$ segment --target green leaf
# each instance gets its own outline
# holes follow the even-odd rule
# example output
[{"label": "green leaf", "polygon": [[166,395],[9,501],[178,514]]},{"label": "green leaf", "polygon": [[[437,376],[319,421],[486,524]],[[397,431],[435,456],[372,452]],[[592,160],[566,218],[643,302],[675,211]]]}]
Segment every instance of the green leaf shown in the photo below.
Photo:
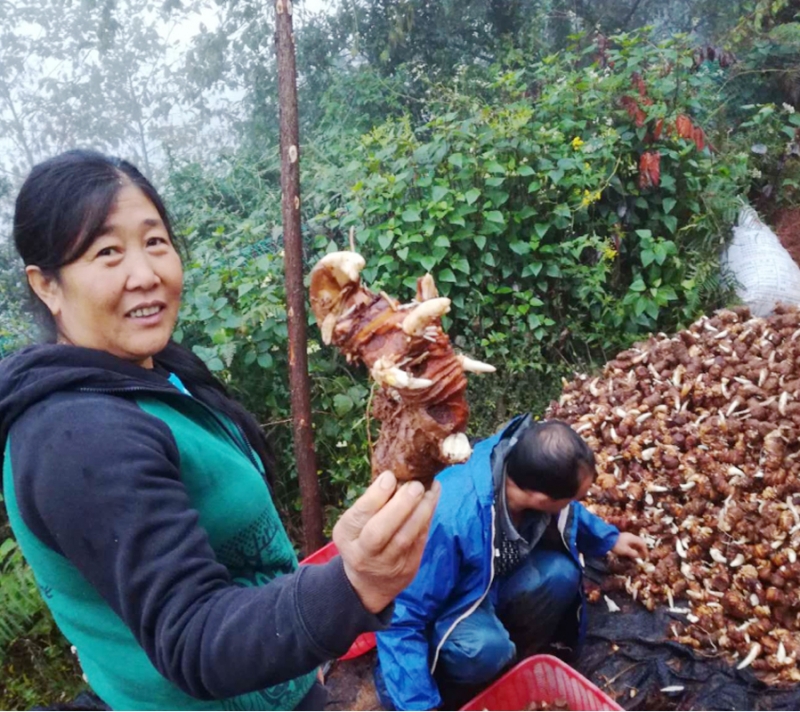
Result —
[{"label": "green leaf", "polygon": [[489,221],[500,224],[504,224],[505,220],[503,214],[499,211],[494,210],[483,213],[484,218]]},{"label": "green leaf", "polygon": [[241,298],[252,290],[256,285],[252,282],[244,282],[239,285],[238,290],[238,296]]},{"label": "green leaf", "polygon": [[458,257],[453,261],[452,266],[457,270],[465,274],[470,274],[470,269],[468,261],[463,257]]},{"label": "green leaf", "polygon": [[496,261],[494,255],[490,252],[486,252],[483,256],[483,262],[487,265],[492,267],[496,267]]},{"label": "green leaf", "polygon": [[449,248],[451,244],[449,239],[445,236],[440,236],[435,239],[434,243],[434,247],[440,247]]},{"label": "green leaf", "polygon": [[643,250],[641,254],[641,261],[643,266],[646,267],[650,265],[655,259],[655,254],[650,250]]},{"label": "green leaf", "polygon": [[506,173],[506,168],[504,167],[496,161],[490,161],[486,163],[485,168],[488,172],[505,175]]},{"label": "green leaf", "polygon": [[652,238],[652,232],[649,230],[645,229],[641,229],[635,231],[637,235],[641,238],[645,239],[648,238]]},{"label": "green leaf", "polygon": [[448,158],[448,162],[453,165],[459,168],[463,168],[463,155],[460,153],[451,154]]},{"label": "green leaf", "polygon": [[546,272],[547,276],[554,277],[560,277],[562,274],[560,267],[556,264],[552,263],[547,266]]},{"label": "green leaf", "polygon": [[407,209],[402,213],[401,217],[404,222],[416,222],[421,220],[420,213],[420,209]]},{"label": "green leaf", "polygon": [[464,194],[468,204],[470,205],[474,204],[476,200],[480,197],[481,191],[476,188],[472,188]]},{"label": "green leaf", "polygon": [[381,233],[378,237],[378,242],[381,248],[385,251],[391,245],[394,239],[394,234],[391,232],[387,232],[385,233]]},{"label": "green leaf", "polygon": [[642,292],[646,290],[646,286],[642,278],[638,276],[631,285],[630,289],[635,292]]},{"label": "green leaf", "polygon": [[215,372],[224,370],[225,366],[221,359],[218,357],[212,357],[207,363],[209,370]]},{"label": "green leaf", "polygon": [[0,546],[0,562],[3,562],[10,553],[12,551],[17,548],[17,544],[15,540],[10,538],[4,540]]},{"label": "green leaf", "polygon": [[257,361],[260,366],[265,369],[271,368],[273,364],[273,358],[269,352],[265,352],[258,355]]},{"label": "green leaf", "polygon": [[520,176],[526,177],[534,174],[535,172],[533,168],[526,164],[522,164],[517,171]]},{"label": "green leaf", "polygon": [[432,194],[432,200],[435,202],[439,202],[450,192],[448,187],[442,186],[437,185],[433,187]]},{"label": "green leaf", "polygon": [[551,171],[547,174],[550,179],[554,185],[558,185],[558,184],[563,178],[565,174],[563,170],[557,169]]},{"label": "green leaf", "polygon": [[401,261],[406,262],[409,252],[409,247],[402,247],[397,250],[397,256]]},{"label": "green leaf", "polygon": [[419,258],[419,262],[426,271],[430,272],[436,264],[436,260],[431,256],[426,255]]},{"label": "green leaf", "polygon": [[540,272],[543,266],[542,262],[530,262],[523,268],[522,275],[523,278],[529,276],[537,277]]},{"label": "green leaf", "polygon": [[669,230],[673,234],[676,232],[678,223],[677,217],[670,215],[665,215],[663,219],[664,224]]},{"label": "green leaf", "polygon": [[536,223],[534,226],[534,230],[541,240],[542,240],[549,229],[552,223]]},{"label": "green leaf", "polygon": [[677,203],[676,199],[669,197],[663,199],[662,204],[663,209],[666,214],[670,213]]},{"label": "green leaf", "polygon": [[524,255],[530,252],[531,248],[529,243],[521,241],[516,241],[509,244],[510,249],[517,255]]},{"label": "green leaf", "polygon": [[333,399],[335,413],[340,417],[344,416],[352,410],[354,406],[353,400],[349,396],[342,394],[336,394]]},{"label": "green leaf", "polygon": [[486,236],[477,234],[473,236],[473,240],[479,250],[484,250],[487,240]]},{"label": "green leaf", "polygon": [[437,277],[437,281],[454,283],[457,282],[457,278],[451,269],[445,268],[439,272]]}]

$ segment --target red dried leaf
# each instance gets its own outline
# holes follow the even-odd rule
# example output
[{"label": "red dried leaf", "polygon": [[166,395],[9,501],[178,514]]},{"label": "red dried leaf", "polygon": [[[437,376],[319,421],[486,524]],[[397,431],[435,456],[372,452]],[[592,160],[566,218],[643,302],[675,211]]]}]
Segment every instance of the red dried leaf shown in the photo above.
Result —
[{"label": "red dried leaf", "polygon": [[654,140],[659,140],[662,134],[664,125],[664,120],[660,118],[656,120],[655,125],[653,130],[653,134]]},{"label": "red dried leaf", "polygon": [[706,136],[702,128],[696,126],[694,129],[692,138],[697,146],[698,150],[702,151],[705,147],[706,143]]},{"label": "red dried leaf", "polygon": [[643,189],[660,186],[660,162],[661,156],[659,151],[649,151],[642,154],[640,159],[639,170],[639,189]]},{"label": "red dried leaf", "polygon": [[694,125],[690,118],[687,116],[682,114],[677,117],[676,124],[677,133],[680,138],[689,139],[693,139]]},{"label": "red dried leaf", "polygon": [[647,92],[646,84],[643,78],[637,71],[632,74],[632,81],[634,88],[636,88],[640,96],[641,97],[645,97]]},{"label": "red dried leaf", "polygon": [[625,95],[620,98],[620,103],[623,108],[627,111],[632,120],[635,116],[635,111],[638,106],[635,100],[629,96]]},{"label": "red dried leaf", "polygon": [[646,114],[640,107],[636,100],[629,96],[623,96],[620,100],[621,104],[625,109],[638,128],[643,126],[646,120]]}]

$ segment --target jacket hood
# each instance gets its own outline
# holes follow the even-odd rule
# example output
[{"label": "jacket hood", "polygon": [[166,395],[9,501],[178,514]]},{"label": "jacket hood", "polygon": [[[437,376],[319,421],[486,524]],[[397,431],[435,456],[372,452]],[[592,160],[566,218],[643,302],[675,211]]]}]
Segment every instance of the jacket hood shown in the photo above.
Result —
[{"label": "jacket hood", "polygon": [[51,345],[47,344],[27,347],[0,361],[0,462],[10,427],[27,409],[56,392],[83,390],[114,391],[138,389],[169,389],[162,375],[118,358],[106,352],[68,345]]}]

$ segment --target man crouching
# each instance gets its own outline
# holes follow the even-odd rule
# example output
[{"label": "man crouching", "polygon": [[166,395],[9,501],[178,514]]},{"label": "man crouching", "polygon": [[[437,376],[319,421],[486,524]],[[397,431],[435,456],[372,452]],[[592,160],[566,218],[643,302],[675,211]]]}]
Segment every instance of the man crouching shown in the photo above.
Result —
[{"label": "man crouching", "polygon": [[529,415],[516,418],[498,434],[477,444],[469,461],[446,469],[438,475],[442,491],[418,575],[396,600],[391,627],[377,635],[378,661],[375,672],[376,687],[384,709],[414,710],[433,709],[443,705],[439,685],[449,689],[470,688],[489,681],[522,654],[529,655],[554,642],[574,649],[585,635],[581,554],[600,557],[611,551],[620,556],[647,558],[647,546],[640,537],[619,531],[577,503],[587,494],[596,474],[594,455],[582,438],[563,421],[535,423]]}]

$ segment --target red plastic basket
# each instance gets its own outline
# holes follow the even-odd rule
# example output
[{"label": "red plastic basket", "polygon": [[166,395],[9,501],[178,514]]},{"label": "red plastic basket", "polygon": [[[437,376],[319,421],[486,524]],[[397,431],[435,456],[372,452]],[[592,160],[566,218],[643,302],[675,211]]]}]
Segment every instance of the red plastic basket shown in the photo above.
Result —
[{"label": "red plastic basket", "polygon": [[[376,642],[374,633],[364,633],[357,638],[346,653],[339,660],[346,660],[354,658],[364,654],[372,649],[376,646]],[[308,565],[323,564],[328,562],[339,553],[333,541],[317,551],[313,553],[300,562],[301,565]]]},{"label": "red plastic basket", "polygon": [[571,710],[623,710],[620,706],[588,680],[572,668],[557,658],[549,655],[537,655],[526,659],[513,668],[483,692],[474,698],[460,710],[488,711],[495,712],[517,710],[524,710],[533,702],[544,702],[551,703],[560,698],[567,702]]}]

